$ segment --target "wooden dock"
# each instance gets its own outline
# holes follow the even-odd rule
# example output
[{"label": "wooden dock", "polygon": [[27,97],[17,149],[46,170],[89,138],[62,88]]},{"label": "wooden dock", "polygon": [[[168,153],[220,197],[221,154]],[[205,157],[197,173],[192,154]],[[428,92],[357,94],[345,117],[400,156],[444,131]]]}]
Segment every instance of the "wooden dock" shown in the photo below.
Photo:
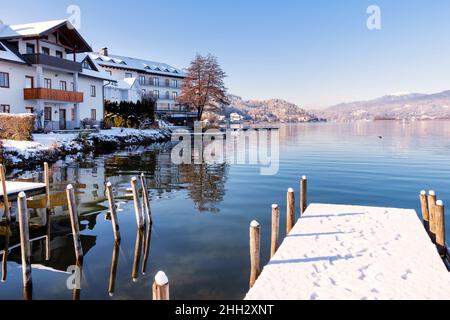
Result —
[{"label": "wooden dock", "polygon": [[[335,300],[348,299],[352,300],[429,299],[450,299],[450,275],[435,246],[430,239],[415,210],[339,205],[311,204],[291,231],[246,296],[246,300]],[[269,237],[268,233],[260,236]]]},{"label": "wooden dock", "polygon": [[[32,196],[46,193],[45,192],[46,186],[44,183],[22,182],[6,181],[6,188],[9,200],[15,200],[20,192],[26,192],[28,196]],[[1,187],[0,190],[0,201],[3,201],[3,192]]]}]

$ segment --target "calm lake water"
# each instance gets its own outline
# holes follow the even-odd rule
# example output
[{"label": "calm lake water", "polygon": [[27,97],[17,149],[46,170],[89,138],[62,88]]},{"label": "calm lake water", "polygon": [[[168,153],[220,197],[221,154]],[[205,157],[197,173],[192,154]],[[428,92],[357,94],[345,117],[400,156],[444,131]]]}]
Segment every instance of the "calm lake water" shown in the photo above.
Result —
[{"label": "calm lake water", "polygon": [[[256,218],[262,225],[262,263],[267,263],[270,248],[271,204],[278,203],[282,211],[281,226],[285,225],[286,190],[292,186],[298,193],[300,176],[307,175],[309,179],[309,202],[412,208],[419,212],[419,192],[423,189],[436,189],[439,198],[450,203],[450,121],[429,122],[366,122],[347,124],[304,124],[283,126],[280,130],[280,170],[276,176],[260,176],[260,167],[237,165],[173,165],[170,158],[171,144],[118,152],[110,155],[90,156],[80,160],[58,163],[53,166],[52,201],[55,206],[51,222],[51,256],[48,262],[45,258],[45,240],[39,240],[32,243],[33,283],[33,299],[72,299],[74,293],[66,287],[67,269],[75,260],[64,190],[68,183],[75,184],[79,206],[83,248],[85,253],[80,299],[151,299],[151,285],[157,271],[164,270],[170,279],[171,299],[242,299],[248,290],[249,268],[248,230],[250,221]],[[151,232],[138,233],[131,199],[129,193],[130,179],[142,172],[148,176],[154,223]],[[12,249],[8,256],[6,281],[0,283],[0,299],[23,299],[20,248]],[[120,248],[115,248],[110,220],[106,220],[107,204],[105,197],[105,181],[113,182],[119,203],[119,218],[122,237]],[[35,238],[46,234],[44,210],[40,209],[42,201],[38,199],[29,203],[31,218],[31,237]],[[109,296],[110,272],[113,262],[117,263],[113,296]],[[8,241],[10,248],[19,242],[16,229]],[[14,178],[31,178],[33,172],[14,173]],[[4,247],[5,236],[0,236],[0,250]],[[42,172],[33,176],[42,181]]]}]

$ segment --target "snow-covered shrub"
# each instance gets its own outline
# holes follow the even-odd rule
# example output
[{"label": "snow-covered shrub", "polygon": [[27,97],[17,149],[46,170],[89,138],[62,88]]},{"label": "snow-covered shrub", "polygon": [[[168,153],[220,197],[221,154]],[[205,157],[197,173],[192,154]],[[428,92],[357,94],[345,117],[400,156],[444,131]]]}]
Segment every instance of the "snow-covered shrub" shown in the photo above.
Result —
[{"label": "snow-covered shrub", "polygon": [[34,128],[35,119],[35,115],[31,114],[12,114],[0,113],[0,139],[4,139],[22,141],[31,141]]}]

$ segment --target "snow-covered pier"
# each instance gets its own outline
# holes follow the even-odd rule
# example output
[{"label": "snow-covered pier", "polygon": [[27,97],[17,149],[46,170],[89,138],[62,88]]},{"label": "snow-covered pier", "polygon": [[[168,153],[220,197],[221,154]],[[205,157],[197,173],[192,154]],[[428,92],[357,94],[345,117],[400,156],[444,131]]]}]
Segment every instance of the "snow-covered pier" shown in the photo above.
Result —
[{"label": "snow-covered pier", "polygon": [[246,296],[246,300],[267,300],[271,299],[300,300],[350,299],[354,300],[367,299],[450,299],[450,275],[435,246],[430,239],[421,221],[414,210],[339,205],[311,204],[287,237]]}]

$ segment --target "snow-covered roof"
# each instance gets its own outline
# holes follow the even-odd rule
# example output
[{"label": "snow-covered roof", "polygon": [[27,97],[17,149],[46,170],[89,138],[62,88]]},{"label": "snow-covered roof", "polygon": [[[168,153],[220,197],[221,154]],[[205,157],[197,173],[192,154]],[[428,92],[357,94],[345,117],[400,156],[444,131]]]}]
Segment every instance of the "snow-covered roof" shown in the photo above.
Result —
[{"label": "snow-covered roof", "polygon": [[70,25],[70,22],[66,20],[55,20],[51,21],[48,21],[16,25],[4,26],[4,28],[0,29],[0,38],[28,37],[33,36],[39,36],[48,31],[58,27],[66,23]]},{"label": "snow-covered roof", "polygon": [[109,84],[108,86],[118,89],[123,90],[129,90],[133,88],[134,87],[136,87],[136,89],[140,90],[140,86],[139,83],[138,78],[134,77],[132,78],[126,78],[121,80],[117,80],[114,84]]},{"label": "snow-covered roof", "polygon": [[115,79],[107,72],[95,61],[90,58],[88,54],[84,53],[82,53],[76,55],[76,61],[82,63],[85,59],[89,59],[89,60],[94,66],[95,70],[87,69],[83,68],[82,71],[81,75],[102,79],[109,81],[115,81]]},{"label": "snow-covered roof", "polygon": [[185,77],[185,74],[183,70],[174,67],[165,63],[158,62],[127,57],[123,56],[111,55],[105,56],[98,53],[89,53],[90,57],[101,65],[107,67],[112,67],[130,69],[139,71],[147,73],[151,73],[179,77]]},{"label": "snow-covered roof", "polygon": [[26,63],[26,62],[13,52],[4,44],[1,41],[0,44],[0,60],[4,60],[21,63]]}]

